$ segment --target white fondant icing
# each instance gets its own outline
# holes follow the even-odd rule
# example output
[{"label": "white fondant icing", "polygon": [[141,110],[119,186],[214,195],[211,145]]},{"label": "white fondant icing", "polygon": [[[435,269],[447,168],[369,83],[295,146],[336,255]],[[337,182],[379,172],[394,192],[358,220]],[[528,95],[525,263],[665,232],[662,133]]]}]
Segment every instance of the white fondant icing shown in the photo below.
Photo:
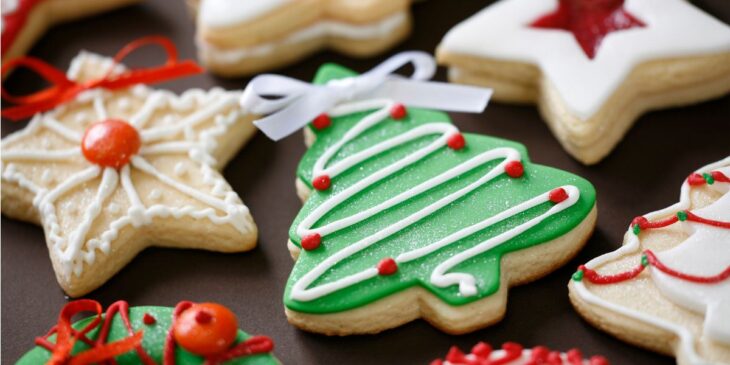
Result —
[{"label": "white fondant icing", "polygon": [[253,20],[267,14],[295,0],[201,0],[199,20],[200,24],[207,27],[223,27],[234,26],[241,23]]},{"label": "white fondant icing", "polygon": [[627,11],[643,22],[647,26],[612,32],[606,36],[592,61],[585,55],[571,33],[566,31],[530,28],[528,24],[557,8],[557,0],[503,0],[483,10],[455,27],[446,34],[440,46],[446,51],[507,61],[515,61],[538,65],[545,76],[556,89],[569,110],[583,120],[588,119],[600,109],[635,66],[645,61],[656,59],[730,52],[730,27],[703,12],[686,0],[626,0],[624,6]]}]

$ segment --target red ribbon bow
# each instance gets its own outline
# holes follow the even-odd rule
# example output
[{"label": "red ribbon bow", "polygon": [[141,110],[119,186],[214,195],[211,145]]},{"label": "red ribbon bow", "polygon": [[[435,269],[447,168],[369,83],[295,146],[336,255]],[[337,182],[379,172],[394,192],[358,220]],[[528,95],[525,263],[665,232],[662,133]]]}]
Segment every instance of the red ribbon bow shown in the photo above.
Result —
[{"label": "red ribbon bow", "polygon": [[101,78],[82,83],[70,80],[66,77],[65,73],[43,61],[32,57],[21,57],[13,59],[2,65],[0,72],[4,75],[11,70],[17,67],[25,67],[35,72],[52,84],[48,88],[28,95],[17,96],[9,93],[0,85],[0,91],[2,98],[17,105],[3,109],[0,113],[2,117],[15,121],[21,120],[32,116],[38,113],[50,110],[73,99],[83,91],[99,87],[111,90],[116,90],[139,84],[152,84],[203,72],[202,68],[194,62],[190,60],[179,61],[176,47],[169,38],[158,36],[149,36],[140,38],[129,43],[118,52],[113,59],[113,64],[117,65],[132,52],[143,46],[154,44],[161,46],[167,54],[167,60],[163,65],[154,67],[133,69],[114,75],[114,66]]},{"label": "red ribbon bow", "polygon": [[[98,327],[102,320],[102,304],[92,300],[84,299],[68,303],[60,313],[57,325],[52,328],[46,336],[36,339],[36,343],[52,352],[51,357],[47,364],[52,365],[80,365],[93,364],[114,359],[114,357],[130,351],[141,345],[142,339],[142,332],[133,333],[128,337],[118,341],[106,344],[90,340],[86,336],[90,331]],[[96,314],[93,320],[80,330],[73,329],[71,325],[72,318],[77,314],[83,312],[95,312]],[[79,340],[92,347],[75,355],[71,354],[74,347]],[[55,344],[50,342],[47,338],[54,333],[56,334]],[[101,342],[105,340],[105,336],[108,331],[108,325],[102,330],[105,334],[100,337]],[[111,321],[112,314],[107,313],[107,321]]]}]

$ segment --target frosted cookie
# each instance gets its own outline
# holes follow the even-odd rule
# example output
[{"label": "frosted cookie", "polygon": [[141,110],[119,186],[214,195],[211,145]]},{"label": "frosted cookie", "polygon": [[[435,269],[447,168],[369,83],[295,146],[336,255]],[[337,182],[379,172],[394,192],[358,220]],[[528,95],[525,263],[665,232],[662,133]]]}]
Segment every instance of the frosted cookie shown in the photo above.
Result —
[{"label": "frosted cookie", "polygon": [[197,41],[200,58],[205,66],[214,73],[225,76],[236,76],[247,75],[291,64],[323,48],[331,48],[351,56],[365,57],[380,53],[390,48],[405,38],[411,30],[411,18],[409,12],[410,0],[384,0],[362,1],[334,0],[277,0],[255,1],[219,0],[200,0],[197,18]]},{"label": "frosted cookie", "polygon": [[667,208],[635,218],[625,235],[623,248],[596,258],[580,268],[569,285],[571,301],[580,314],[595,326],[633,344],[676,357],[679,365],[730,364],[730,157],[705,167],[690,175],[682,186],[679,202]]},{"label": "frosted cookie", "polygon": [[138,2],[141,0],[2,0],[1,7],[2,14],[1,39],[2,57],[3,63],[9,59],[17,57],[26,53],[37,39],[41,37],[46,30],[56,24],[69,21],[107,11]]},{"label": "frosted cookie", "polygon": [[730,28],[684,0],[620,0],[598,1],[564,0],[503,0],[486,8],[448,32],[437,49],[437,57],[440,63],[449,67],[449,79],[454,82],[488,86],[495,89],[495,98],[500,101],[538,104],[541,114],[566,151],[585,164],[597,163],[611,152],[640,115],[650,110],[690,104],[722,96],[730,92]]},{"label": "frosted cookie", "polygon": [[[151,306],[130,307],[126,301],[115,302],[103,313],[101,304],[93,300],[83,299],[68,303],[61,311],[57,324],[45,335],[35,339],[36,347],[19,359],[17,365],[58,364],[84,364],[113,362],[122,365],[188,364],[267,365],[280,364],[272,354],[274,342],[266,336],[252,336],[238,329],[238,322],[234,313],[225,306],[214,303],[196,303],[185,301],[178,303],[174,308]],[[75,315],[89,312],[95,315],[71,323]]]},{"label": "frosted cookie", "polygon": [[[256,247],[257,230],[249,211],[219,172],[255,131],[250,118],[238,105],[239,91],[191,89],[178,96],[169,91],[152,89],[142,84],[111,90],[96,85],[116,86],[138,76],[144,78],[156,75],[154,70],[125,70],[117,65],[118,76],[106,75],[114,65],[111,59],[84,52],[73,60],[63,91],[50,100],[4,109],[3,116],[19,116],[29,109],[42,107],[51,102],[62,103],[48,112],[36,114],[26,128],[2,139],[2,213],[10,217],[32,222],[43,226],[52,263],[59,283],[67,294],[74,297],[81,296],[100,286],[130,261],[137,253],[150,246],[205,249],[224,252],[246,251]],[[81,83],[90,88],[65,100]],[[174,66],[163,66],[158,70],[167,73],[175,71]]]},{"label": "frosted cookie", "polygon": [[551,350],[544,346],[538,346],[531,349],[526,349],[522,346],[516,343],[509,342],[504,344],[500,350],[493,350],[491,346],[483,342],[480,342],[472,348],[471,352],[466,354],[457,347],[453,346],[444,359],[437,359],[431,362],[431,365],[531,365],[608,365],[609,363],[603,356],[593,356],[589,359],[585,358],[579,349],[573,349],[565,353]]},{"label": "frosted cookie", "polygon": [[[290,94],[282,100],[296,100],[292,108],[281,111],[280,116],[302,115],[296,109],[297,104],[313,109],[313,103],[325,98],[319,92],[357,100],[340,102],[315,119],[308,127],[311,145],[297,168],[297,189],[306,202],[289,230],[289,249],[297,260],[286,286],[284,301],[289,321],[302,329],[332,335],[375,333],[422,317],[447,333],[466,333],[492,324],[503,318],[509,287],[539,279],[568,261],[583,245],[595,226],[595,190],[588,181],[563,171],[535,164],[528,159],[525,147],[515,142],[479,135],[462,133],[443,112],[408,106],[407,100],[394,100],[355,88],[373,84],[381,66],[355,80],[356,74],[336,65],[324,65],[314,82],[328,87],[301,91],[307,101]],[[440,98],[423,97],[439,106],[464,100],[462,90],[440,91],[441,83],[422,83],[425,85],[375,86],[375,90],[394,90],[407,99],[430,88]],[[431,58],[413,60],[417,75],[433,65]],[[259,127],[267,122],[255,121]]]}]

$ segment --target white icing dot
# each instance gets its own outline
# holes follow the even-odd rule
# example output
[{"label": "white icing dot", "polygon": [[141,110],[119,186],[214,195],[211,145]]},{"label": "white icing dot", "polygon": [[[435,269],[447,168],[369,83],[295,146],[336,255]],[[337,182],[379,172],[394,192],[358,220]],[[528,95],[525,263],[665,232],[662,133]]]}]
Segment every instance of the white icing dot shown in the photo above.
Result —
[{"label": "white icing dot", "polygon": [[112,202],[108,205],[107,209],[109,213],[115,214],[119,212],[121,208],[120,207],[118,204]]},{"label": "white icing dot", "polygon": [[174,168],[174,172],[176,176],[180,177],[186,174],[187,170],[187,169],[184,163],[182,162],[177,162]]},{"label": "white icing dot", "polygon": [[151,200],[159,200],[162,196],[162,195],[161,191],[157,189],[152,189],[154,190],[151,190],[148,196]]},{"label": "white icing dot", "polygon": [[124,111],[128,111],[131,107],[131,100],[125,97],[124,98],[120,98],[117,102],[117,105],[120,110]]}]

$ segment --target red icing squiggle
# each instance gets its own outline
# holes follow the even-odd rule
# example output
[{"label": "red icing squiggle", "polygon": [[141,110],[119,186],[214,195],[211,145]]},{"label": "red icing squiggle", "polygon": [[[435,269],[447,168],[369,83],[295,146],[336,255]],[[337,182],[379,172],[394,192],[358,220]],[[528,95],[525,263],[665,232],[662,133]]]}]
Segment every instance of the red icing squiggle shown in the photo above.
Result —
[{"label": "red icing squiggle", "polygon": [[13,44],[18,35],[25,24],[31,12],[37,4],[44,0],[18,0],[17,8],[12,12],[3,15],[3,27],[1,41],[1,48],[3,56]]}]

